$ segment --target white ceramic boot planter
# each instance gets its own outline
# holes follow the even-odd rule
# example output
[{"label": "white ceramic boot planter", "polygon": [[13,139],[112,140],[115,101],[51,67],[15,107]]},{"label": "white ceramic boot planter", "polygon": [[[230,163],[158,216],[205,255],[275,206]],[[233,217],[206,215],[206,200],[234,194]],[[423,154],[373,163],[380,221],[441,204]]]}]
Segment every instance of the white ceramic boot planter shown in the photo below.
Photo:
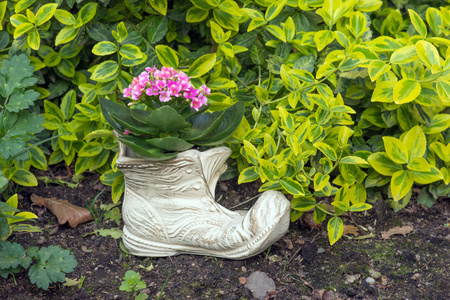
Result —
[{"label": "white ceramic boot planter", "polygon": [[257,202],[248,212],[242,211],[237,212],[228,210],[217,203],[214,198],[216,184],[220,176],[227,168],[225,162],[231,153],[230,149],[221,147],[202,152],[195,150],[188,150],[167,161],[157,162],[135,157],[129,149],[119,142],[120,151],[116,164],[125,176],[125,192],[122,212],[124,221],[123,236],[124,244],[131,254],[140,256],[161,257],[182,254],[194,254],[221,257],[232,259],[243,259],[258,254],[283,236],[288,231],[289,221],[290,203],[281,192],[273,191],[264,192]]}]

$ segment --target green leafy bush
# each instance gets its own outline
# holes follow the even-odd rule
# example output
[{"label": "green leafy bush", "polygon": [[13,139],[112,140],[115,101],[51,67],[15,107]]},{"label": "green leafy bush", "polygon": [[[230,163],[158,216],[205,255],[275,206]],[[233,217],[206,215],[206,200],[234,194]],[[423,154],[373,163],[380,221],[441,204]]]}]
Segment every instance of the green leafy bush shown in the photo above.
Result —
[{"label": "green leafy bush", "polygon": [[28,275],[32,283],[37,285],[41,289],[47,290],[50,283],[65,282],[65,274],[72,272],[77,265],[75,258],[68,250],[64,250],[57,246],[43,247],[39,249],[36,247],[31,247],[25,250],[20,244],[0,241],[0,275],[6,279],[9,275],[13,275],[20,272],[22,268],[27,269],[29,268]]},{"label": "green leafy bush", "polygon": [[[276,189],[292,196],[292,221],[298,219],[304,211],[314,209],[315,222],[322,222],[330,215],[328,223],[330,242],[335,243],[342,235],[343,223],[339,216],[348,211],[359,211],[371,208],[367,202],[385,195],[396,212],[410,202],[412,185],[422,186],[418,201],[430,207],[437,198],[450,194],[449,148],[450,140],[450,90],[448,38],[450,24],[449,11],[444,1],[422,1],[336,0],[266,0],[244,1],[222,0],[160,1],[106,1],[83,3],[68,0],[55,2],[58,7],[46,1],[1,1],[0,15],[7,30],[0,33],[0,51],[8,51],[9,57],[25,52],[34,67],[43,104],[46,128],[53,136],[68,133],[52,140],[50,163],[75,163],[76,172],[99,171],[103,184],[112,185],[113,200],[117,203],[123,191],[123,177],[114,165],[116,148],[112,132],[101,113],[99,97],[121,102],[121,91],[147,66],[167,66],[185,70],[195,85],[207,84],[212,90],[210,112],[221,111],[241,100],[246,106],[245,119],[228,143],[233,152],[240,183],[262,180],[261,190]],[[197,72],[197,61],[206,55],[215,56],[213,66],[206,72]],[[335,197],[331,205],[325,201],[326,197]]]}]

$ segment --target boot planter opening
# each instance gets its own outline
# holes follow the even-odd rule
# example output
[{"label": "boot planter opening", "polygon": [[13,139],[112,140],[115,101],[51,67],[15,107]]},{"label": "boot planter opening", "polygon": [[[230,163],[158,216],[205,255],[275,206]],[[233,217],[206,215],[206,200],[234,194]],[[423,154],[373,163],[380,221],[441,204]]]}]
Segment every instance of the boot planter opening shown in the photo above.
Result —
[{"label": "boot planter opening", "polygon": [[123,172],[125,180],[125,189],[122,214],[124,222],[123,235],[123,243],[131,254],[140,256],[161,257],[183,254],[192,254],[213,256],[231,259],[244,259],[258,254],[285,235],[289,226],[290,203],[282,193],[277,191],[267,191],[263,193],[253,207],[248,211],[231,211],[218,204],[214,199],[216,183],[227,167],[225,162],[231,153],[230,149],[223,147],[214,148],[203,152],[196,150],[188,150],[180,153],[172,159],[160,162],[139,158],[123,144],[119,142],[119,155],[115,165]]}]

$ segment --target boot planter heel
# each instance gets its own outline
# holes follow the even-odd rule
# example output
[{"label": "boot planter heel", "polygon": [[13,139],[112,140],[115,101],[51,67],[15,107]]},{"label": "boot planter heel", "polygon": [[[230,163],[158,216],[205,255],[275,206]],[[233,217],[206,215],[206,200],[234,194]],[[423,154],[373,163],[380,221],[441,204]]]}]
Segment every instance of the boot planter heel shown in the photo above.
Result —
[{"label": "boot planter heel", "polygon": [[280,191],[265,191],[252,208],[247,212],[229,210],[216,203],[214,198],[216,183],[227,167],[225,162],[231,153],[230,149],[223,147],[214,148],[206,151],[188,150],[180,153],[175,157],[169,160],[158,162],[136,157],[125,145],[119,143],[119,155],[115,165],[123,172],[125,179],[125,190],[122,215],[124,220],[123,243],[131,254],[140,256],[161,257],[183,254],[207,255],[232,259],[243,259],[256,255],[284,236],[289,226],[290,203]]}]

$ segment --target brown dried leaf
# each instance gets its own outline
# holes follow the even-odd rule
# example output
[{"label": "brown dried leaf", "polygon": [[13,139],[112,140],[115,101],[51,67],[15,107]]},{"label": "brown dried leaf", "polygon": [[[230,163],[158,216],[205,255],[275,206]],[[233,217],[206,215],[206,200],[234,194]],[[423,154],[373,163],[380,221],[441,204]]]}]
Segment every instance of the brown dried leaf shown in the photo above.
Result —
[{"label": "brown dried leaf", "polygon": [[358,236],[359,234],[359,228],[353,225],[344,225],[344,228],[343,235],[350,234],[355,235],[353,236]]},{"label": "brown dried leaf", "polygon": [[32,193],[31,200],[35,205],[42,207],[43,206],[48,208],[57,218],[60,225],[64,224],[69,221],[69,225],[73,228],[80,224],[93,220],[93,217],[88,209],[77,206],[70,203],[66,200],[58,200],[54,197],[50,198],[43,198],[36,195]]},{"label": "brown dried leaf", "polygon": [[405,235],[413,231],[413,227],[411,226],[403,226],[401,227],[396,227],[392,228],[385,232],[382,232],[381,235],[383,239],[389,239],[390,237],[391,236],[397,234]]},{"label": "brown dried leaf", "polygon": [[310,229],[317,229],[319,232],[322,228],[322,224],[314,222],[313,215],[309,213],[304,213],[301,217],[302,222],[303,220],[304,225]]}]

